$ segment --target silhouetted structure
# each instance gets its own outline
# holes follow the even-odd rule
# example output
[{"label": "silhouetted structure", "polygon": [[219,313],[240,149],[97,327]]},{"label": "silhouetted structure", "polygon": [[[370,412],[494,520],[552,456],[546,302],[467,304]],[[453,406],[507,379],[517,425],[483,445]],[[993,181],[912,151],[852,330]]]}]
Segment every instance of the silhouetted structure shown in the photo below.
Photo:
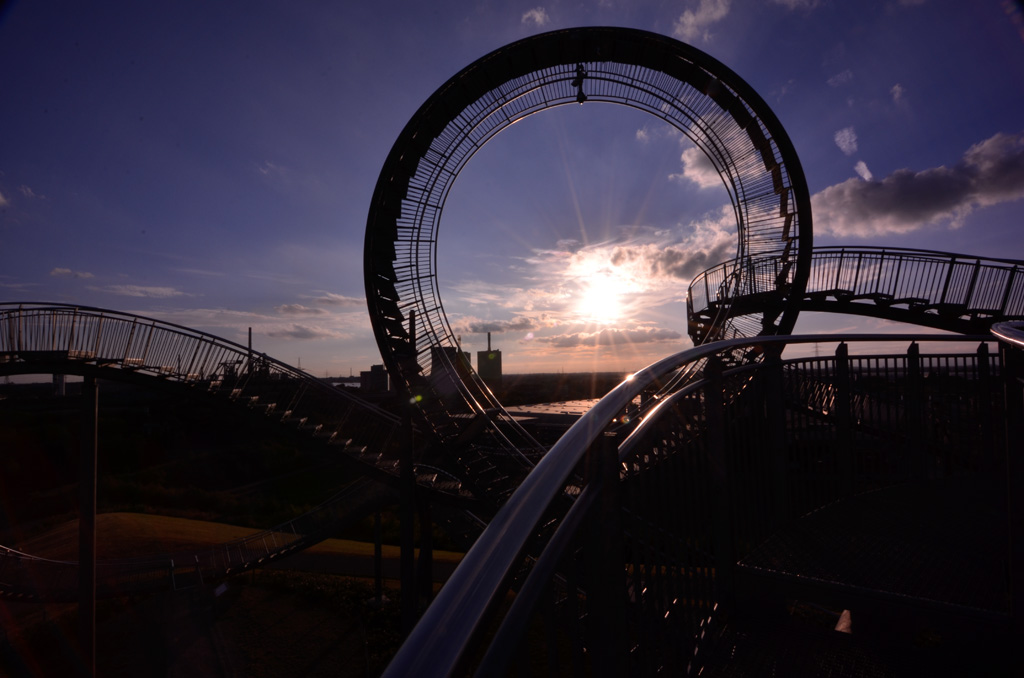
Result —
[{"label": "silhouetted structure", "polygon": [[388,375],[383,365],[372,365],[369,371],[360,371],[360,392],[374,394],[381,394],[389,391],[389,380]]},{"label": "silhouetted structure", "polygon": [[477,352],[477,371],[480,377],[492,392],[497,392],[501,390],[502,384],[502,358],[501,351],[497,349],[492,350],[491,341],[491,333],[487,332],[487,350]]}]

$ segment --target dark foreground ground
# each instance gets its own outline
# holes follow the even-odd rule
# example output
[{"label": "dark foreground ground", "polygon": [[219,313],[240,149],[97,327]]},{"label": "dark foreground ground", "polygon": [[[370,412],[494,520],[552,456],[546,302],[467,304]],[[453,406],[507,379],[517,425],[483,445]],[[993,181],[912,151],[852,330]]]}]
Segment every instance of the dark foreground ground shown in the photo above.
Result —
[{"label": "dark foreground ground", "polygon": [[[378,676],[399,645],[399,594],[390,580],[383,602],[377,604],[372,580],[323,574],[274,571],[261,571],[232,578],[218,595],[212,590],[161,593],[130,599],[103,601],[98,605],[97,677],[146,676],[195,677]],[[7,676],[75,676],[81,665],[76,649],[77,605],[0,602],[5,634],[0,645],[0,674]]]}]

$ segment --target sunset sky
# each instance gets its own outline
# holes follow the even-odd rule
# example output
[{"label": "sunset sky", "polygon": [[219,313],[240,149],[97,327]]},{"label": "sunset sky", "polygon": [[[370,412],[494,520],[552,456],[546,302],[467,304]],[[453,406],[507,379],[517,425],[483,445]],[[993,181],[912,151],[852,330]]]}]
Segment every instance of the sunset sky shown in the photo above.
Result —
[{"label": "sunset sky", "polygon": [[[816,244],[890,245],[1024,259],[1024,16],[1017,0],[702,0],[266,2],[59,2],[21,0],[0,5],[0,301],[52,301],[129,311],[177,323],[243,343],[251,326],[256,349],[317,375],[349,375],[381,361],[367,318],[362,276],[362,248],[370,197],[385,157],[404,125],[429,95],[464,66],[506,43],[544,31],[582,25],[616,25],[650,30],[688,42],[731,67],[767,101],[788,131],[801,160],[813,198]],[[503,131],[472,159],[453,187],[442,217],[438,261],[445,310],[466,351],[483,350],[489,330],[509,372],[633,370],[686,346],[685,294],[692,275],[735,254],[735,234],[721,182],[686,139],[649,114],[597,102],[541,113]],[[885,330],[881,320],[807,318],[799,329]]]}]

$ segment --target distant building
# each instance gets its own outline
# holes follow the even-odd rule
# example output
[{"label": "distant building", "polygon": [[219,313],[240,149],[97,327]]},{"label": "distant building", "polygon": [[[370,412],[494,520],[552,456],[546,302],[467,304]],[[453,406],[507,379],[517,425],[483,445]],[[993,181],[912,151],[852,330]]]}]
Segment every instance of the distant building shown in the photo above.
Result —
[{"label": "distant building", "polygon": [[477,352],[477,372],[486,385],[493,391],[497,391],[501,388],[502,382],[502,359],[500,350],[492,350],[491,345],[491,335],[488,331],[487,338],[487,350]]},{"label": "distant building", "polygon": [[383,365],[372,365],[369,371],[361,371],[359,384],[361,392],[368,393],[386,393],[389,389],[389,376]]}]

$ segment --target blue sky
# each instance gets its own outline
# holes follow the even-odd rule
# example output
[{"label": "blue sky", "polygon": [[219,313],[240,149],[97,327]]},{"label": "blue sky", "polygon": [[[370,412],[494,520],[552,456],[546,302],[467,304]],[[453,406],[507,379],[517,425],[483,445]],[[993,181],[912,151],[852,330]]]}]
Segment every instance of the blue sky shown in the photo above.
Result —
[{"label": "blue sky", "polygon": [[[242,342],[252,326],[257,349],[316,374],[346,375],[380,361],[367,318],[362,279],[362,244],[370,197],[384,158],[403,126],[427,97],[457,71],[495,48],[535,33],[578,25],[619,25],[653,31],[691,43],[731,67],[768,101],[793,140],[813,195],[816,244],[907,246],[1024,260],[1024,15],[1015,0],[896,0],[854,4],[837,0],[656,0],[308,3],[261,2],[91,3],[34,1],[7,2],[0,15],[0,300],[65,302],[142,313]],[[508,372],[631,370],[687,345],[684,300],[690,275],[735,253],[734,227],[725,216],[726,194],[689,143],[649,115],[597,102],[538,114],[502,132],[473,158],[451,191],[442,220],[438,259],[442,296],[449,319],[469,352],[484,349],[488,329]],[[881,322],[847,317],[831,325],[878,331]],[[810,317],[803,329],[829,326]]]}]

